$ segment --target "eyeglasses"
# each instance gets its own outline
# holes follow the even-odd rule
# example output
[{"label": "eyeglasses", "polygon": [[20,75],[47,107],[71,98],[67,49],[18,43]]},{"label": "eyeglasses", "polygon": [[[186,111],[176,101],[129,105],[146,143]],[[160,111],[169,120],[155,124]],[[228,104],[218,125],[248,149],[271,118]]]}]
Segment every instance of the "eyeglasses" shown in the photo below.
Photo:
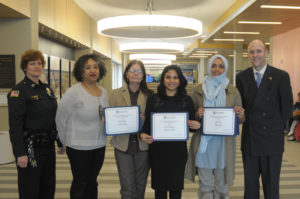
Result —
[{"label": "eyeglasses", "polygon": [[133,69],[129,70],[130,73],[134,73],[137,72],[138,74],[142,74],[142,70],[138,70]]}]

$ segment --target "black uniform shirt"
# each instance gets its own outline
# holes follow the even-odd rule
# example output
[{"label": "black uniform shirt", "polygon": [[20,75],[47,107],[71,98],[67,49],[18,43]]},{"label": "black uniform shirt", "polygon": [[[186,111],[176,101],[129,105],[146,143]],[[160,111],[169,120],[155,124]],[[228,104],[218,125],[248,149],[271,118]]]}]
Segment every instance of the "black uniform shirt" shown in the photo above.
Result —
[{"label": "black uniform shirt", "polygon": [[52,90],[47,86],[49,85],[41,83],[40,81],[38,85],[25,76],[24,80],[17,84],[8,94],[9,125],[10,138],[11,140],[15,157],[26,155],[24,140],[24,131],[29,130],[38,132],[38,131],[50,133],[51,131],[56,130],[55,117],[56,112],[57,108],[57,103],[56,98]]}]

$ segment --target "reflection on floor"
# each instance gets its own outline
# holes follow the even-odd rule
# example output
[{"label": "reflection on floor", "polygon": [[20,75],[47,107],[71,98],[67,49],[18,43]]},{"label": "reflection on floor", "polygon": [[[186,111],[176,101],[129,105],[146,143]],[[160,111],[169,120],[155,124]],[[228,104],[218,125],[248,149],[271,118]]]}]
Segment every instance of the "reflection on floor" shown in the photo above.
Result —
[{"label": "reflection on floor", "polygon": [[[300,143],[292,143],[288,142],[286,145],[286,153],[290,153],[288,155],[284,154],[284,159],[282,167],[280,187],[280,199],[300,199],[300,164],[292,158],[299,158],[299,152],[295,154],[291,153],[299,151],[300,147]],[[99,184],[99,199],[120,199],[118,176],[113,153],[113,149],[108,143],[105,161],[98,180]],[[0,165],[0,199],[18,199],[17,188],[17,180],[15,164]],[[65,199],[69,198],[69,191],[71,179],[71,173],[69,163],[66,155],[57,155],[57,182],[55,199]],[[237,151],[236,174],[235,184],[230,190],[231,199],[243,199],[243,172],[241,154],[239,150]],[[197,194],[198,184],[187,181],[185,183],[185,188],[183,192],[183,199],[197,199]],[[150,178],[149,176],[145,199],[153,199],[153,191],[150,186]],[[240,147],[240,138],[237,138],[237,149]]]}]

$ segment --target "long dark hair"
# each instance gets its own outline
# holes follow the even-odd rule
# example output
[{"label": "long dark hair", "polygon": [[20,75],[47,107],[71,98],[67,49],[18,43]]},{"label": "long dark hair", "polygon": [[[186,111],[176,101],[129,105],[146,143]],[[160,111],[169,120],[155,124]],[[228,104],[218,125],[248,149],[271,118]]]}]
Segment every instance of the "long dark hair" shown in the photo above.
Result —
[{"label": "long dark hair", "polygon": [[177,73],[180,83],[180,84],[177,89],[176,95],[175,96],[179,98],[182,98],[185,94],[186,96],[186,89],[185,89],[187,85],[187,81],[182,72],[179,66],[175,65],[168,65],[170,66],[166,66],[163,71],[161,76],[160,83],[157,89],[159,97],[166,97],[166,88],[164,84],[164,81],[165,75],[169,70],[173,70]]},{"label": "long dark hair", "polygon": [[142,72],[143,76],[143,78],[140,83],[140,87],[139,85],[141,91],[147,95],[150,95],[154,92],[148,88],[146,82],[146,73],[144,65],[142,61],[138,60],[133,60],[129,62],[125,69],[123,74],[123,78],[127,85],[129,85],[129,81],[127,77],[127,73],[132,65],[137,64],[141,67]]}]

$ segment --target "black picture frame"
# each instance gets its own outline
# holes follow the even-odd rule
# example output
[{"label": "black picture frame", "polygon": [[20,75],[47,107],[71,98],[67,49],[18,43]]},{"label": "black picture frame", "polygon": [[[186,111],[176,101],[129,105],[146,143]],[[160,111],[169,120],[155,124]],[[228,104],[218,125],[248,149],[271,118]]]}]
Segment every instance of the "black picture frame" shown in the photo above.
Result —
[{"label": "black picture frame", "polygon": [[15,86],[16,84],[15,65],[15,55],[0,55],[0,88],[11,88]]}]

